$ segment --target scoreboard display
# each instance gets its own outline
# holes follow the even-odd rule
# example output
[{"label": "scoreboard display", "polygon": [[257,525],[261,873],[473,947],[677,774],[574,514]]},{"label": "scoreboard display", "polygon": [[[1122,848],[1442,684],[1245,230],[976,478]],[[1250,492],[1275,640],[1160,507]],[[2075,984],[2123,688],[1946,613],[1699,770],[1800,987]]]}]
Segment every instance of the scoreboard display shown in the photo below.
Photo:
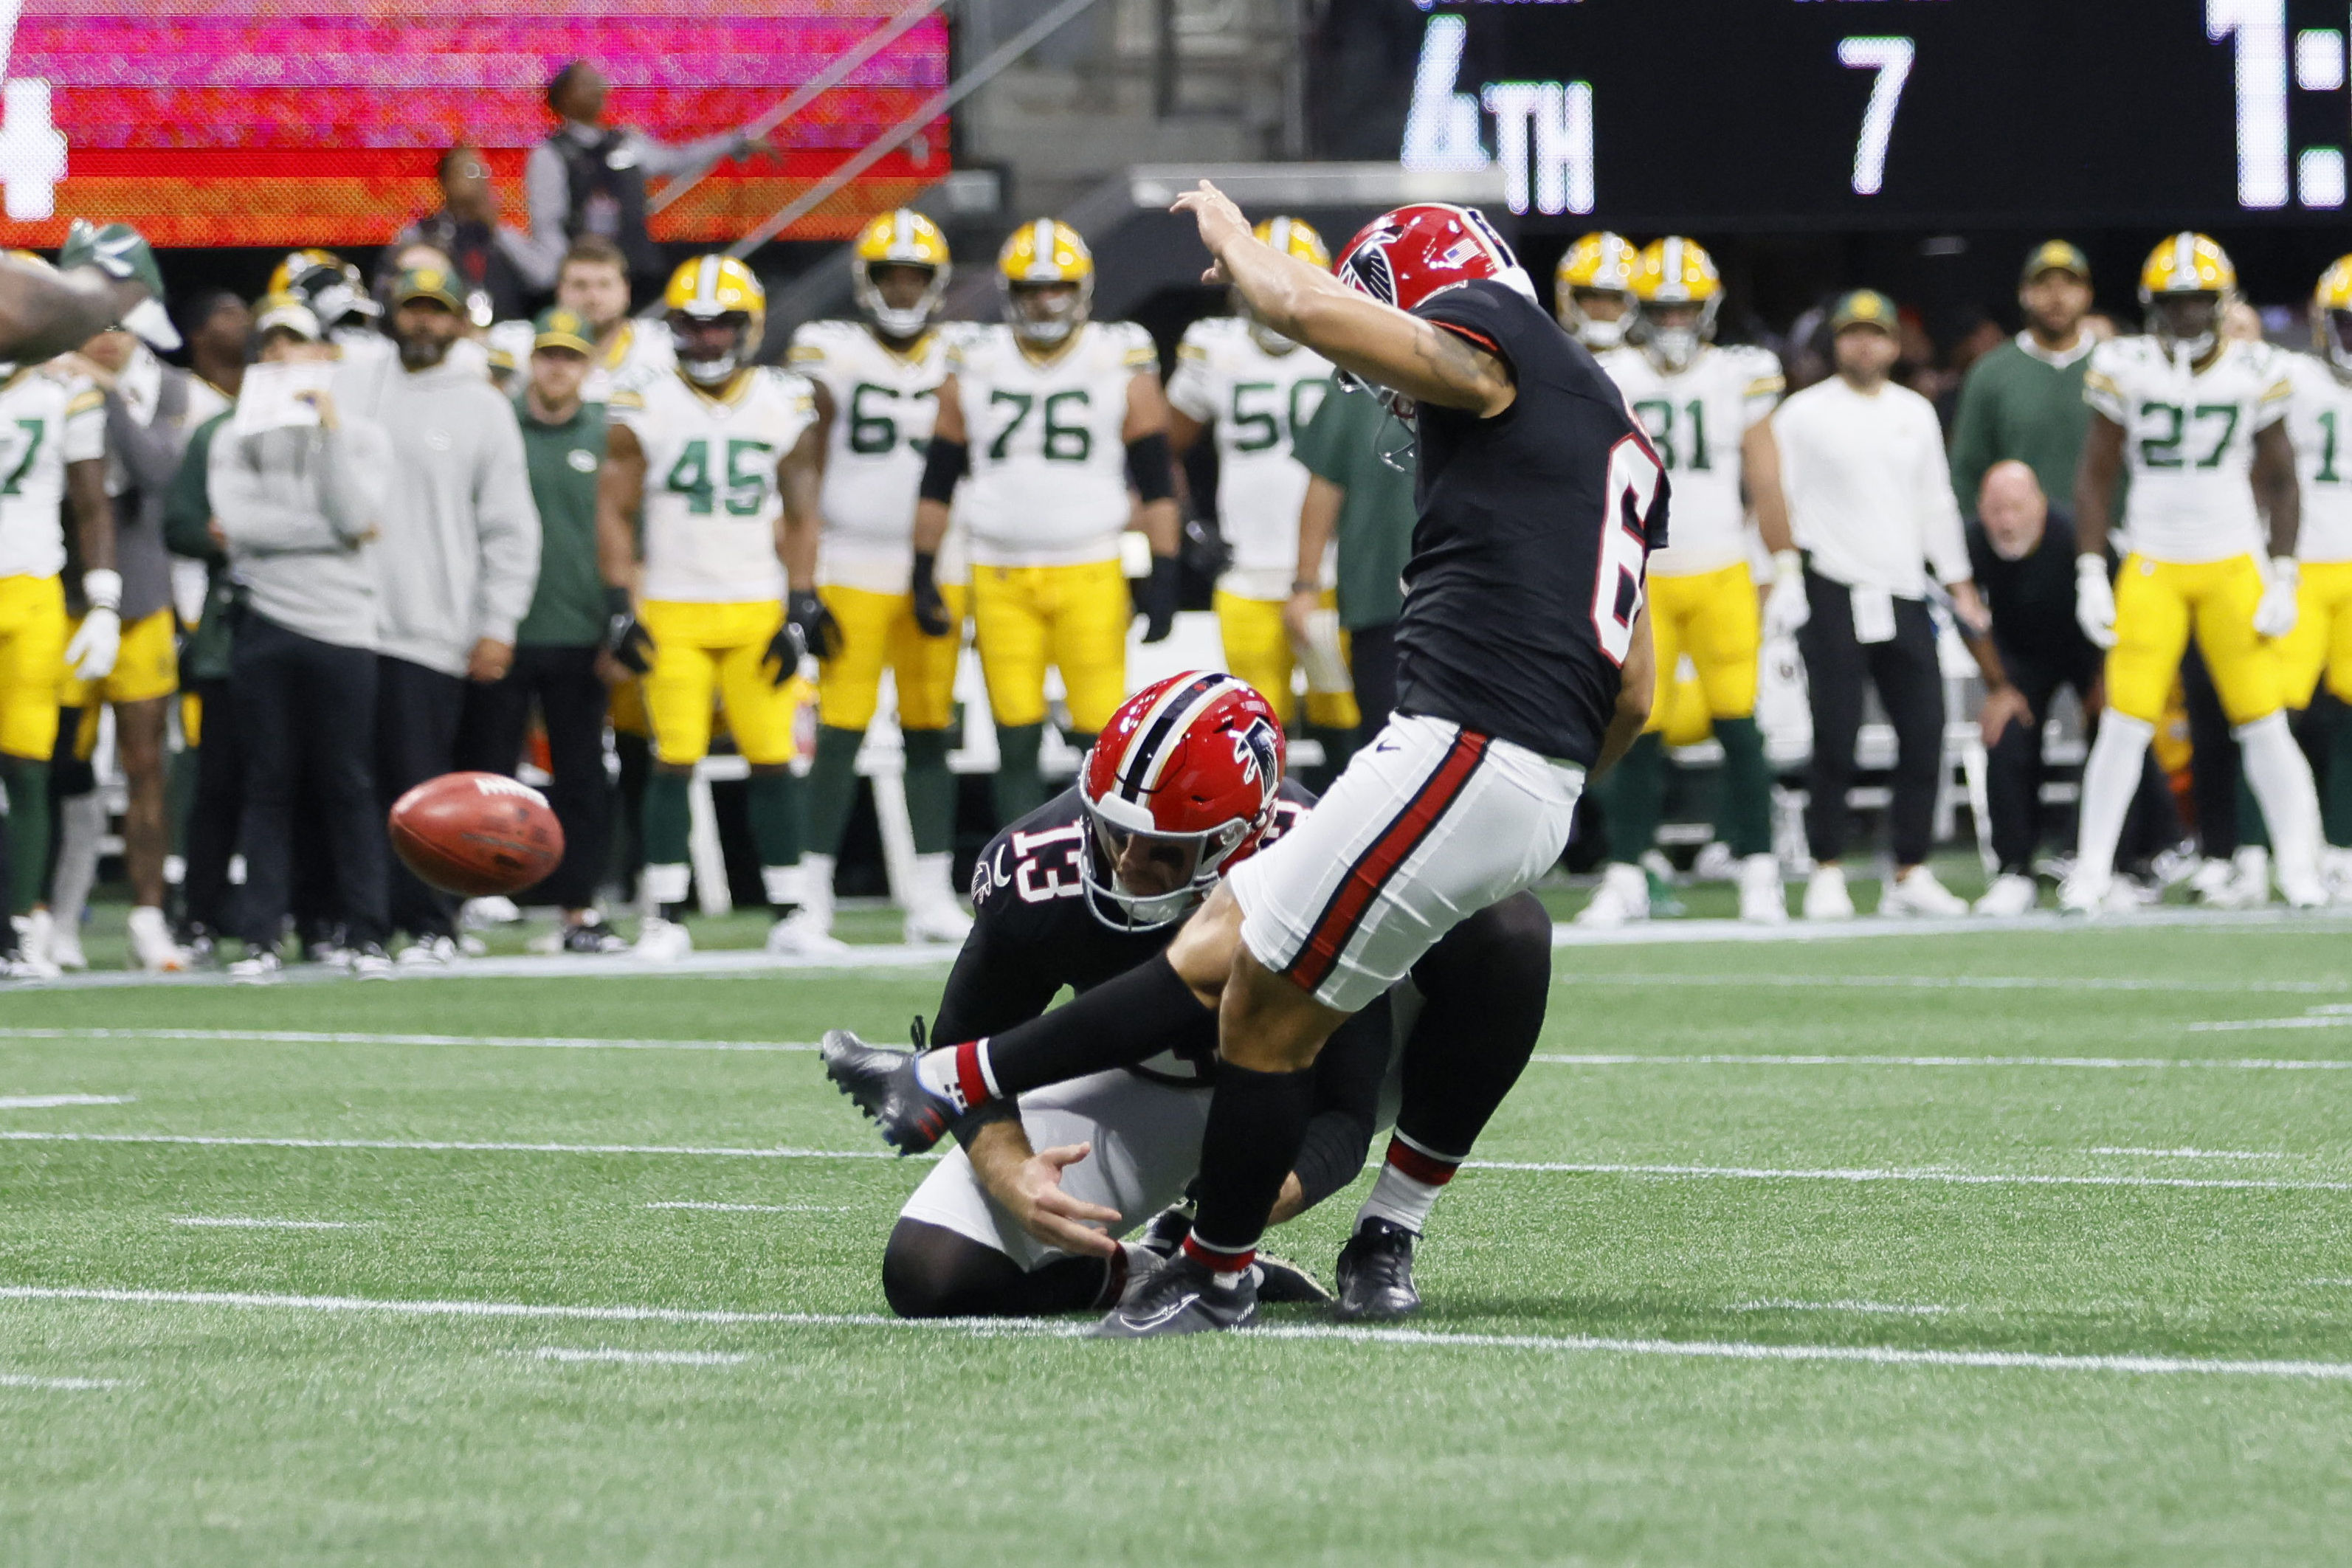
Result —
[{"label": "scoreboard display", "polygon": [[[438,207],[436,160],[461,139],[484,148],[509,223],[523,224],[522,160],[555,126],[544,102],[545,83],[563,63],[585,58],[613,80],[607,119],[674,142],[731,130],[757,119],[898,12],[898,0],[0,0],[0,190],[5,197],[0,245],[55,246],[71,216],[131,221],[163,246],[329,246],[383,243],[408,220]],[[919,24],[771,136],[780,156],[726,164],[653,222],[660,239],[733,239],[910,113],[948,82],[948,24],[937,14]],[[790,237],[834,237],[947,171],[945,122],[883,162]]]},{"label": "scoreboard display", "polygon": [[[1393,159],[1418,168],[1496,167],[1531,227],[1593,219],[1647,228],[2224,224],[2260,218],[2335,224],[2345,214],[2352,117],[2345,0],[1339,0],[1321,41],[1320,78],[1353,109],[1321,120],[1325,156]],[[1367,69],[1385,80],[1387,113],[1363,79]]]}]

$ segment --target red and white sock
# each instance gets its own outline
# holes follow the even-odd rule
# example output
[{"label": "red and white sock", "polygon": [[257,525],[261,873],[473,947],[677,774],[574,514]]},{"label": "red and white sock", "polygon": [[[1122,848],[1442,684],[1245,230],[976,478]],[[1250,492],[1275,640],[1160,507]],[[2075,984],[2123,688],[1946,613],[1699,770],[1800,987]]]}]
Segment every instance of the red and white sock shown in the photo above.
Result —
[{"label": "red and white sock", "polygon": [[916,1069],[919,1081],[926,1090],[952,1105],[958,1113],[967,1112],[1001,1097],[988,1058],[988,1039],[927,1051],[919,1058]]},{"label": "red and white sock", "polygon": [[1240,1248],[1221,1247],[1202,1240],[1196,1229],[1188,1235],[1182,1245],[1182,1251],[1194,1261],[1212,1271],[1220,1286],[1232,1284],[1254,1263],[1256,1251],[1255,1241]]},{"label": "red and white sock", "polygon": [[1358,1215],[1359,1227],[1366,1218],[1378,1218],[1420,1235],[1436,1199],[1460,1166],[1462,1157],[1436,1154],[1398,1131],[1392,1133],[1382,1168]]}]

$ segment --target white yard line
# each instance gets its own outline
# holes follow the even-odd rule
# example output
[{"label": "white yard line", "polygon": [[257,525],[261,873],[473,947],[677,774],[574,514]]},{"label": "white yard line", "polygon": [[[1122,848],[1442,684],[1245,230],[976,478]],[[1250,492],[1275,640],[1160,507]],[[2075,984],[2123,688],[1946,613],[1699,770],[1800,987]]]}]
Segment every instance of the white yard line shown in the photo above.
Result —
[{"label": "white yard line", "polygon": [[[535,1153],[598,1155],[631,1155],[770,1159],[896,1159],[901,1157],[887,1148],[836,1151],[788,1147],[762,1148],[678,1145],[595,1145],[433,1140],[383,1140],[163,1134],[132,1133],[75,1133],[0,1129],[0,1142],[121,1144],[130,1145],[446,1152]],[[933,1159],[937,1155],[916,1155],[911,1159]]]},{"label": "white yard line", "polygon": [[[0,1040],[137,1040],[260,1043],[469,1047],[513,1049],[667,1051],[737,1052],[813,1052],[819,1049],[816,1042],[566,1037],[537,1037],[335,1031],[217,1030],[205,1029],[0,1028]],[[57,1098],[45,1103],[122,1103],[115,1100]],[[0,1100],[0,1109],[37,1102]]]},{"label": "white yard line", "polygon": [[80,1106],[135,1103],[135,1095],[100,1095],[81,1093],[51,1094],[0,1096],[0,1110],[40,1109]]},{"label": "white yard line", "polygon": [[2344,1182],[2123,1176],[1963,1173],[1931,1169],[1740,1167],[1641,1164],[1487,1161],[1467,1160],[1462,1168],[1532,1173],[1609,1175],[1681,1179],[1721,1179],[1873,1183],[1913,1183],[1973,1186],[2025,1186],[2317,1191],[2352,1191],[2352,1180]]},{"label": "white yard line", "polygon": [[1930,1316],[1940,1315],[1955,1310],[1942,1305],[1910,1305],[1853,1301],[1807,1301],[1790,1300],[1762,1300],[1734,1303],[1730,1310],[1743,1312],[1782,1311],[1828,1312],[1889,1315]]},{"label": "white yard line", "polygon": [[0,1388],[24,1388],[73,1391],[101,1390],[119,1386],[119,1380],[56,1376],[46,1376],[24,1374],[0,1373]]},{"label": "white yard line", "polygon": [[174,1217],[170,1221],[172,1225],[194,1228],[298,1230],[341,1230],[353,1228],[352,1222],[306,1220],[281,1218],[235,1217]]},{"label": "white yard line", "polygon": [[2008,918],[1969,916],[1932,919],[1864,917],[1841,922],[1792,921],[1780,925],[1751,925],[1727,918],[1643,921],[1611,928],[1592,928],[1558,922],[1553,928],[1554,947],[1652,946],[1717,944],[1806,946],[1892,937],[1928,937],[2026,933],[2114,933],[2164,928],[2205,930],[2270,937],[2294,935],[2339,938],[2347,931],[2344,913],[2292,912],[2282,907],[2260,911],[2226,912],[2183,907],[2145,911],[2087,921],[2050,912]]},{"label": "white yard line", "polygon": [[2239,994],[2339,994],[2352,989],[2352,981],[2294,980],[2206,980],[2157,977],[2104,977],[1999,976],[1846,975],[1652,973],[1570,974],[1555,974],[1554,984],[1597,987],[1832,989],[2038,990]]},{"label": "white yard line", "polygon": [[1534,1062],[1570,1066],[1743,1066],[1969,1068],[2044,1068],[2101,1070],[2201,1069],[2225,1071],[2329,1071],[2352,1070],[2352,1059],[2286,1059],[2126,1058],[2055,1056],[1951,1056],[1931,1055],[1711,1053],[1707,1054],[1538,1053],[1529,1058]]},{"label": "white yard line", "polygon": [[646,1208],[698,1208],[705,1213],[849,1213],[849,1204],[646,1204]]},{"label": "white yard line", "polygon": [[543,1346],[530,1353],[536,1360],[562,1363],[614,1363],[699,1365],[737,1365],[752,1359],[748,1354],[693,1351],[639,1351],[605,1347],[591,1349]]},{"label": "white yard line", "polygon": [[[1430,1349],[1494,1349],[1772,1362],[1825,1362],[1900,1366],[2242,1375],[2305,1380],[2352,1381],[2352,1362],[2204,1358],[2165,1355],[2074,1355],[2018,1352],[1653,1340],[1578,1335],[1497,1334],[1306,1324],[1260,1327],[1239,1332],[1247,1340],[1317,1341]],[[909,1321],[877,1314],[768,1312],[619,1306],[564,1306],[511,1302],[425,1301],[0,1285],[0,1300],[92,1301],[133,1305],[170,1305],[441,1317],[644,1322],[816,1328],[874,1328],[959,1333],[979,1337],[1071,1338],[1086,1333],[1084,1322],[950,1319]]]},{"label": "white yard line", "polygon": [[2284,1153],[2271,1152],[2205,1150],[2190,1147],[2159,1149],[2140,1147],[2098,1146],[2089,1152],[2100,1155],[2166,1158],[2227,1160],[2276,1160],[2290,1157]]}]

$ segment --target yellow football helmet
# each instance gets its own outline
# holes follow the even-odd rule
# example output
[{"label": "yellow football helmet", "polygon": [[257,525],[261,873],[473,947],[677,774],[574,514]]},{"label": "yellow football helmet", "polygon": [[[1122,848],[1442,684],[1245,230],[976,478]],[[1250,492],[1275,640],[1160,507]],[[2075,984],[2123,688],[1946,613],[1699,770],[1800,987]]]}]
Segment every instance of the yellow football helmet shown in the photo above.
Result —
[{"label": "yellow football helmet", "polygon": [[2352,377],[2352,254],[2340,257],[2320,277],[2311,305],[2312,329],[2315,347],[2340,376]]},{"label": "yellow football helmet", "polygon": [[[1695,359],[1701,346],[1713,339],[1724,293],[1720,275],[1710,256],[1696,242],[1676,235],[1655,240],[1640,253],[1633,287],[1646,332],[1645,347],[1664,369],[1679,371]],[[1686,324],[1668,327],[1654,318],[1664,307],[1696,307],[1696,318]]]},{"label": "yellow football helmet", "polygon": [[717,355],[698,359],[690,356],[682,334],[677,350],[680,371],[701,386],[722,385],[751,361],[764,333],[764,290],[756,277],[740,259],[716,253],[688,260],[675,270],[664,292],[664,306],[675,327],[679,321],[706,322],[734,316],[741,318],[730,345]]},{"label": "yellow football helmet", "polygon": [[[1003,318],[1019,338],[1040,347],[1061,343],[1088,318],[1095,280],[1094,260],[1084,240],[1075,229],[1052,218],[1042,218],[1020,226],[1005,242],[998,256],[998,278]],[[1035,302],[1044,314],[1032,316],[1028,303],[1020,297],[1024,287],[1057,283],[1076,284],[1076,293],[1056,303]]]},{"label": "yellow football helmet", "polygon": [[2217,343],[2219,322],[2236,296],[2237,276],[2230,257],[2218,243],[2204,235],[2184,231],[2167,237],[2154,248],[2142,270],[2138,298],[2147,309],[2147,329],[2176,351],[2186,350],[2192,360],[2200,359]]},{"label": "yellow football helmet", "polygon": [[[861,231],[852,248],[853,293],[858,307],[883,333],[896,339],[913,339],[924,331],[942,308],[951,273],[949,245],[938,225],[920,213],[903,208],[876,216]],[[929,269],[930,279],[916,306],[898,309],[888,306],[872,276],[877,266],[913,266]]]},{"label": "yellow football helmet", "polygon": [[[1285,216],[1263,219],[1253,227],[1253,237],[1275,249],[1328,272],[1331,267],[1331,256],[1319,233],[1304,220]],[[1264,352],[1278,356],[1293,351],[1298,344],[1259,321],[1236,289],[1230,296],[1235,314],[1245,322],[1249,335]]]},{"label": "yellow football helmet", "polygon": [[291,293],[303,298],[328,329],[352,324],[355,317],[371,322],[383,314],[383,304],[373,298],[359,267],[331,252],[315,247],[291,252],[272,270],[266,294]]},{"label": "yellow football helmet", "polygon": [[[1634,303],[1633,282],[1639,264],[1639,252],[1630,242],[1613,232],[1599,231],[1579,237],[1562,256],[1555,272],[1555,312],[1559,321],[1590,349],[1612,349],[1622,341]],[[1589,317],[1575,296],[1580,291],[1621,296],[1626,306],[1625,314],[1606,321]]]}]

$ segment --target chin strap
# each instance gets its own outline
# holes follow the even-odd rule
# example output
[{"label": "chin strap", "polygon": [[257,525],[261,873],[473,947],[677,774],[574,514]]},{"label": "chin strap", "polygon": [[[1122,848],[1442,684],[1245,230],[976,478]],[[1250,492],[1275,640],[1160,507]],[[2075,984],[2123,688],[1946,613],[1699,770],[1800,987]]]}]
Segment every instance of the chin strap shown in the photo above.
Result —
[{"label": "chin strap", "polygon": [[681,359],[679,364],[688,378],[698,384],[707,385],[718,384],[730,379],[736,373],[738,368],[734,356],[729,355],[723,359],[710,361],[697,361]]}]

